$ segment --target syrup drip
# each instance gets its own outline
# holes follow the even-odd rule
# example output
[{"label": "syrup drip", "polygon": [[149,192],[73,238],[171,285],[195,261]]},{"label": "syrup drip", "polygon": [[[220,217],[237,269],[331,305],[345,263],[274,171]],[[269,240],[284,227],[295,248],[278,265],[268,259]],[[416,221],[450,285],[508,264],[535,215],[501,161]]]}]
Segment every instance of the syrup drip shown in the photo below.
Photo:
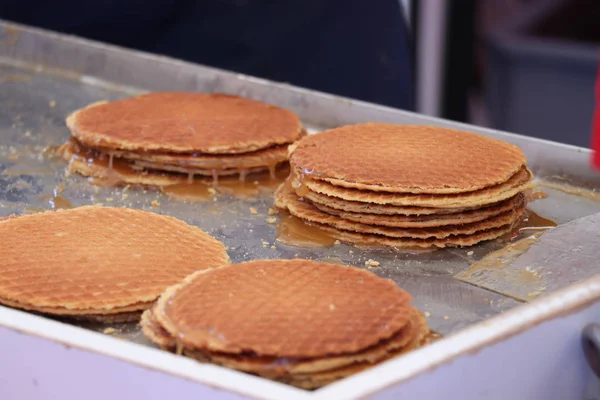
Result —
[{"label": "syrup drip", "polygon": [[287,245],[299,247],[329,247],[335,245],[336,239],[331,234],[315,226],[308,224],[296,217],[288,214],[289,215],[282,215],[277,230],[277,241]]},{"label": "syrup drip", "polygon": [[70,209],[74,207],[72,204],[68,199],[61,195],[55,195],[48,200],[50,207],[55,210],[62,209]]},{"label": "syrup drip", "polygon": [[[219,173],[225,168],[212,168],[212,185],[204,181],[196,181],[193,171],[187,174],[187,183],[169,185],[161,188],[164,193],[176,199],[193,202],[210,200],[214,194],[219,193],[244,198],[257,196],[263,193],[271,193],[282,183],[289,173],[289,168],[287,164],[279,166],[282,160],[267,160],[268,171],[249,173],[247,168],[240,168],[238,174],[230,176],[220,177]],[[107,186],[115,186],[122,182],[122,177],[141,174],[145,172],[134,169],[129,162],[110,153],[100,152],[82,145],[71,139],[71,146],[74,159],[85,161],[89,166],[107,170],[107,179],[95,178],[89,178],[90,182],[96,185]],[[212,160],[212,166],[216,165],[216,161]]]},{"label": "syrup drip", "polygon": [[303,197],[307,194],[308,194],[309,190],[307,186],[303,184],[301,179],[293,178],[291,183],[293,188],[296,192],[296,193],[299,197]]},{"label": "syrup drip", "polygon": [[175,199],[188,202],[201,202],[210,201],[212,198],[212,194],[210,190],[210,185],[200,182],[185,183],[166,186],[161,187],[161,191],[168,196]]},{"label": "syrup drip", "polygon": [[184,183],[165,186],[161,188],[162,192],[175,199],[190,202],[204,202],[209,201],[217,194],[229,195],[238,198],[249,198],[272,193],[282,182],[287,171],[283,168],[273,180],[266,172],[247,174],[244,180],[240,180],[241,173],[239,177],[233,176],[221,177],[216,184],[205,181],[195,181],[191,183]]},{"label": "syrup drip", "polygon": [[527,209],[524,214],[521,220],[511,232],[498,239],[501,241],[513,241],[519,239],[524,234],[531,234],[537,232],[543,232],[559,225],[554,221],[542,216],[531,210]]}]

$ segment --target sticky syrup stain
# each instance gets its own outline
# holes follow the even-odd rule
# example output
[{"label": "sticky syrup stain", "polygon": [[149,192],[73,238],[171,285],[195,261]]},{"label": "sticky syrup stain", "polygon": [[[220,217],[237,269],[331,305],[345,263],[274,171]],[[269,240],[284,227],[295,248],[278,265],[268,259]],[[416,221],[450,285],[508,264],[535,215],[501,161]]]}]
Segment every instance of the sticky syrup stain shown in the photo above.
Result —
[{"label": "sticky syrup stain", "polygon": [[503,236],[498,239],[501,242],[508,242],[516,240],[523,236],[538,232],[544,232],[559,225],[551,219],[544,217],[529,209],[526,209],[520,222],[519,222],[512,231]]},{"label": "sticky syrup stain", "polygon": [[266,194],[271,194],[285,179],[288,173],[287,168],[283,167],[278,169],[272,173],[267,171],[245,175],[241,174],[237,176],[220,177],[213,181],[199,180],[179,184],[164,186],[160,188],[163,193],[172,198],[183,201],[190,202],[203,202],[210,201],[216,194],[228,195],[240,199],[257,197]]},{"label": "sticky syrup stain", "polygon": [[281,215],[277,230],[276,240],[281,243],[291,246],[312,248],[319,247],[329,247],[334,245],[336,240],[331,234],[315,226],[306,223],[297,217],[288,214],[286,215]]},{"label": "sticky syrup stain", "polygon": [[174,199],[186,202],[203,202],[211,200],[215,192],[212,189],[211,185],[201,182],[194,182],[190,183],[184,183],[165,186],[161,187],[160,190],[169,197]]}]

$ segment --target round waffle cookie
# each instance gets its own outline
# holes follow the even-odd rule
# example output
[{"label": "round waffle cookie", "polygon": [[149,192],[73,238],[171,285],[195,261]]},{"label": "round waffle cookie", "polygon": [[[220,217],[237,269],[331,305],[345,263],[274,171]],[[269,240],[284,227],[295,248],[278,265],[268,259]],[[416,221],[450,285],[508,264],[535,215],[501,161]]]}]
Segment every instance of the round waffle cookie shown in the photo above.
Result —
[{"label": "round waffle cookie", "polygon": [[162,327],[186,348],[236,354],[249,352],[262,356],[306,358],[357,352],[392,336],[406,325],[410,317],[410,295],[400,289],[391,281],[379,278],[368,271],[306,260],[260,260],[225,267],[194,274],[180,284],[170,288],[160,297],[154,314]]},{"label": "round waffle cookie", "polygon": [[[373,363],[388,357],[390,353],[407,346],[427,328],[422,316],[418,310],[411,308],[410,317],[405,327],[401,329],[391,337],[356,353],[343,354],[318,358],[292,358],[280,359],[276,357],[260,356],[249,354],[231,354],[220,352],[211,352],[204,350],[184,350],[184,354],[202,361],[209,361],[227,367],[247,372],[266,375],[297,374],[304,374],[330,370],[360,362],[366,362]],[[172,351],[176,350],[176,341],[158,322],[154,314],[155,310],[149,308],[142,316],[140,324],[145,335],[148,339],[162,348]]]},{"label": "round waffle cookie", "polygon": [[102,147],[133,151],[192,152],[223,154],[230,153],[243,153],[266,148],[270,146],[293,142],[301,136],[303,129],[298,117],[291,112],[272,105],[235,96],[220,94],[186,93],[152,93],[110,102],[96,103],[73,113],[67,119],[67,124],[73,135],[82,143],[90,147]]},{"label": "round waffle cookie", "polygon": [[333,185],[362,190],[404,193],[448,194],[470,192],[503,183],[520,170],[527,161],[523,153],[518,147],[505,142],[480,135],[441,127],[400,125],[370,123],[342,127],[305,137],[296,143],[290,151],[290,162],[295,170],[315,180],[322,180]]},{"label": "round waffle cookie", "polygon": [[440,225],[432,227],[423,227],[401,228],[379,225],[375,225],[353,221],[321,210],[309,202],[301,200],[289,186],[283,184],[275,193],[275,202],[278,207],[287,209],[291,214],[308,222],[331,226],[339,230],[379,235],[394,238],[429,239],[429,238],[444,239],[450,236],[464,236],[473,234],[477,232],[514,224],[521,216],[525,205],[524,196],[518,196],[515,201],[487,218],[475,222],[467,223]]},{"label": "round waffle cookie", "polygon": [[[429,207],[441,209],[448,208],[479,207],[507,199],[532,187],[532,174],[526,167],[522,167],[505,182],[478,190],[470,192],[454,194],[421,194],[380,192],[336,186],[328,182],[304,177],[298,182],[293,183],[293,186],[301,188],[297,192],[300,197],[304,196],[307,191],[321,194],[349,201],[376,204],[399,206],[410,206]],[[301,190],[303,185],[307,190]]]},{"label": "round waffle cookie", "polygon": [[112,154],[116,157],[128,160],[136,160],[143,161],[156,166],[165,165],[174,165],[183,167],[204,169],[209,170],[237,169],[258,167],[262,167],[287,161],[287,145],[278,145],[247,153],[231,154],[200,154],[196,153],[190,154],[180,153],[137,152],[116,150],[104,148],[98,150],[106,154]]},{"label": "round waffle cookie", "polygon": [[421,313],[409,304],[410,296],[398,288],[390,281],[379,278],[370,272],[354,268],[303,260],[262,260],[193,273],[181,283],[166,290],[153,308],[144,312],[141,322],[142,330],[148,339],[162,348],[182,354],[202,362],[209,362],[308,389],[317,388],[424,345],[430,332]]},{"label": "round waffle cookie", "polygon": [[88,206],[73,209],[22,216],[3,221],[0,225],[0,249],[0,304],[44,313],[82,319],[109,321],[129,320],[139,316],[140,311],[147,309],[167,287],[181,281],[192,272],[228,264],[229,258],[222,243],[199,229],[174,218],[132,209]]}]

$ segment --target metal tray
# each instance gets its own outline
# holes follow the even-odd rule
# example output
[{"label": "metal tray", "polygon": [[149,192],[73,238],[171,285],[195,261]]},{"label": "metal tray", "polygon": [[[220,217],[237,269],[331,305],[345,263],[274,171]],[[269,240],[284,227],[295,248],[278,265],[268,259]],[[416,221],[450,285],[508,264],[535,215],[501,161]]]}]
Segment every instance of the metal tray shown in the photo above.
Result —
[{"label": "metal tray", "polygon": [[[589,150],[451,122],[328,95],[168,59],[20,26],[0,21],[0,216],[49,209],[57,206],[55,197],[57,190],[75,206],[101,203],[106,205],[134,207],[177,217],[200,227],[225,243],[233,262],[264,258],[304,258],[339,262],[365,268],[365,261],[373,258],[381,266],[368,269],[383,277],[390,278],[413,295],[415,305],[427,314],[430,326],[445,336],[522,304],[512,298],[455,280],[453,275],[468,268],[471,263],[504,245],[492,242],[465,249],[442,250],[431,253],[413,254],[390,250],[362,249],[345,245],[311,249],[287,246],[276,241],[276,226],[266,222],[268,208],[273,204],[268,196],[244,200],[221,195],[215,202],[190,204],[170,199],[156,191],[121,188],[100,188],[89,185],[83,177],[75,176],[65,177],[65,163],[42,154],[47,147],[62,144],[70,135],[63,122],[68,113],[92,102],[121,98],[146,91],[169,90],[222,92],[240,95],[272,103],[296,111],[312,132],[346,124],[372,121],[457,127],[502,139],[520,146],[528,157],[530,166],[539,180],[571,185],[572,192],[546,187],[548,198],[531,203],[531,208],[540,214],[561,223],[600,212],[600,205],[595,191],[600,189],[600,177],[588,168]],[[134,325],[119,325],[114,336],[149,345]],[[84,324],[84,328],[103,332],[107,326]],[[10,321],[3,320],[0,312],[0,326],[11,327]],[[151,205],[154,199],[161,204],[157,207]],[[250,207],[256,208],[257,214],[250,213]]]}]

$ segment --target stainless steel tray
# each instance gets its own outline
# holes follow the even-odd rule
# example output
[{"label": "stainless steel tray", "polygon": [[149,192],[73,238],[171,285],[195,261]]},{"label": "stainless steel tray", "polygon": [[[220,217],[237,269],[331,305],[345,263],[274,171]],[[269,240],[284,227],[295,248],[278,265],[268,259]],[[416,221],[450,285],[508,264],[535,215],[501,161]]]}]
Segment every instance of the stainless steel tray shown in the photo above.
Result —
[{"label": "stainless steel tray", "polygon": [[[221,195],[216,202],[190,204],[169,199],[158,192],[119,188],[114,189],[93,187],[80,176],[64,177],[65,162],[42,155],[45,148],[62,144],[70,135],[63,122],[68,113],[94,101],[116,99],[146,91],[169,90],[223,92],[254,98],[289,108],[300,115],[307,127],[314,131],[346,124],[373,121],[458,127],[509,141],[521,147],[528,156],[530,166],[539,180],[571,185],[575,191],[584,190],[579,194],[570,194],[562,190],[544,188],[549,197],[530,204],[533,210],[560,223],[600,212],[600,204],[594,192],[600,189],[600,176],[588,168],[589,150],[460,124],[332,96],[226,72],[23,27],[0,21],[0,216],[52,208],[56,200],[54,196],[56,189],[75,206],[101,203],[106,205],[134,207],[177,217],[202,228],[227,244],[233,262],[264,258],[306,258],[320,260],[339,260],[343,263],[365,268],[365,261],[372,258],[381,264],[369,270],[383,277],[390,278],[413,295],[415,306],[426,312],[430,326],[443,334],[449,334],[522,304],[508,297],[454,280],[453,275],[468,268],[471,263],[503,245],[492,242],[470,248],[438,251],[432,253],[414,254],[390,250],[361,249],[345,245],[311,249],[286,246],[276,241],[276,226],[266,222],[268,208],[273,204],[268,196],[245,201]],[[134,325],[120,325],[114,335],[148,345]],[[84,325],[90,329],[104,332],[105,325]],[[257,208],[258,214],[250,213],[250,207]],[[159,207],[151,206],[154,199],[160,203]]]}]

